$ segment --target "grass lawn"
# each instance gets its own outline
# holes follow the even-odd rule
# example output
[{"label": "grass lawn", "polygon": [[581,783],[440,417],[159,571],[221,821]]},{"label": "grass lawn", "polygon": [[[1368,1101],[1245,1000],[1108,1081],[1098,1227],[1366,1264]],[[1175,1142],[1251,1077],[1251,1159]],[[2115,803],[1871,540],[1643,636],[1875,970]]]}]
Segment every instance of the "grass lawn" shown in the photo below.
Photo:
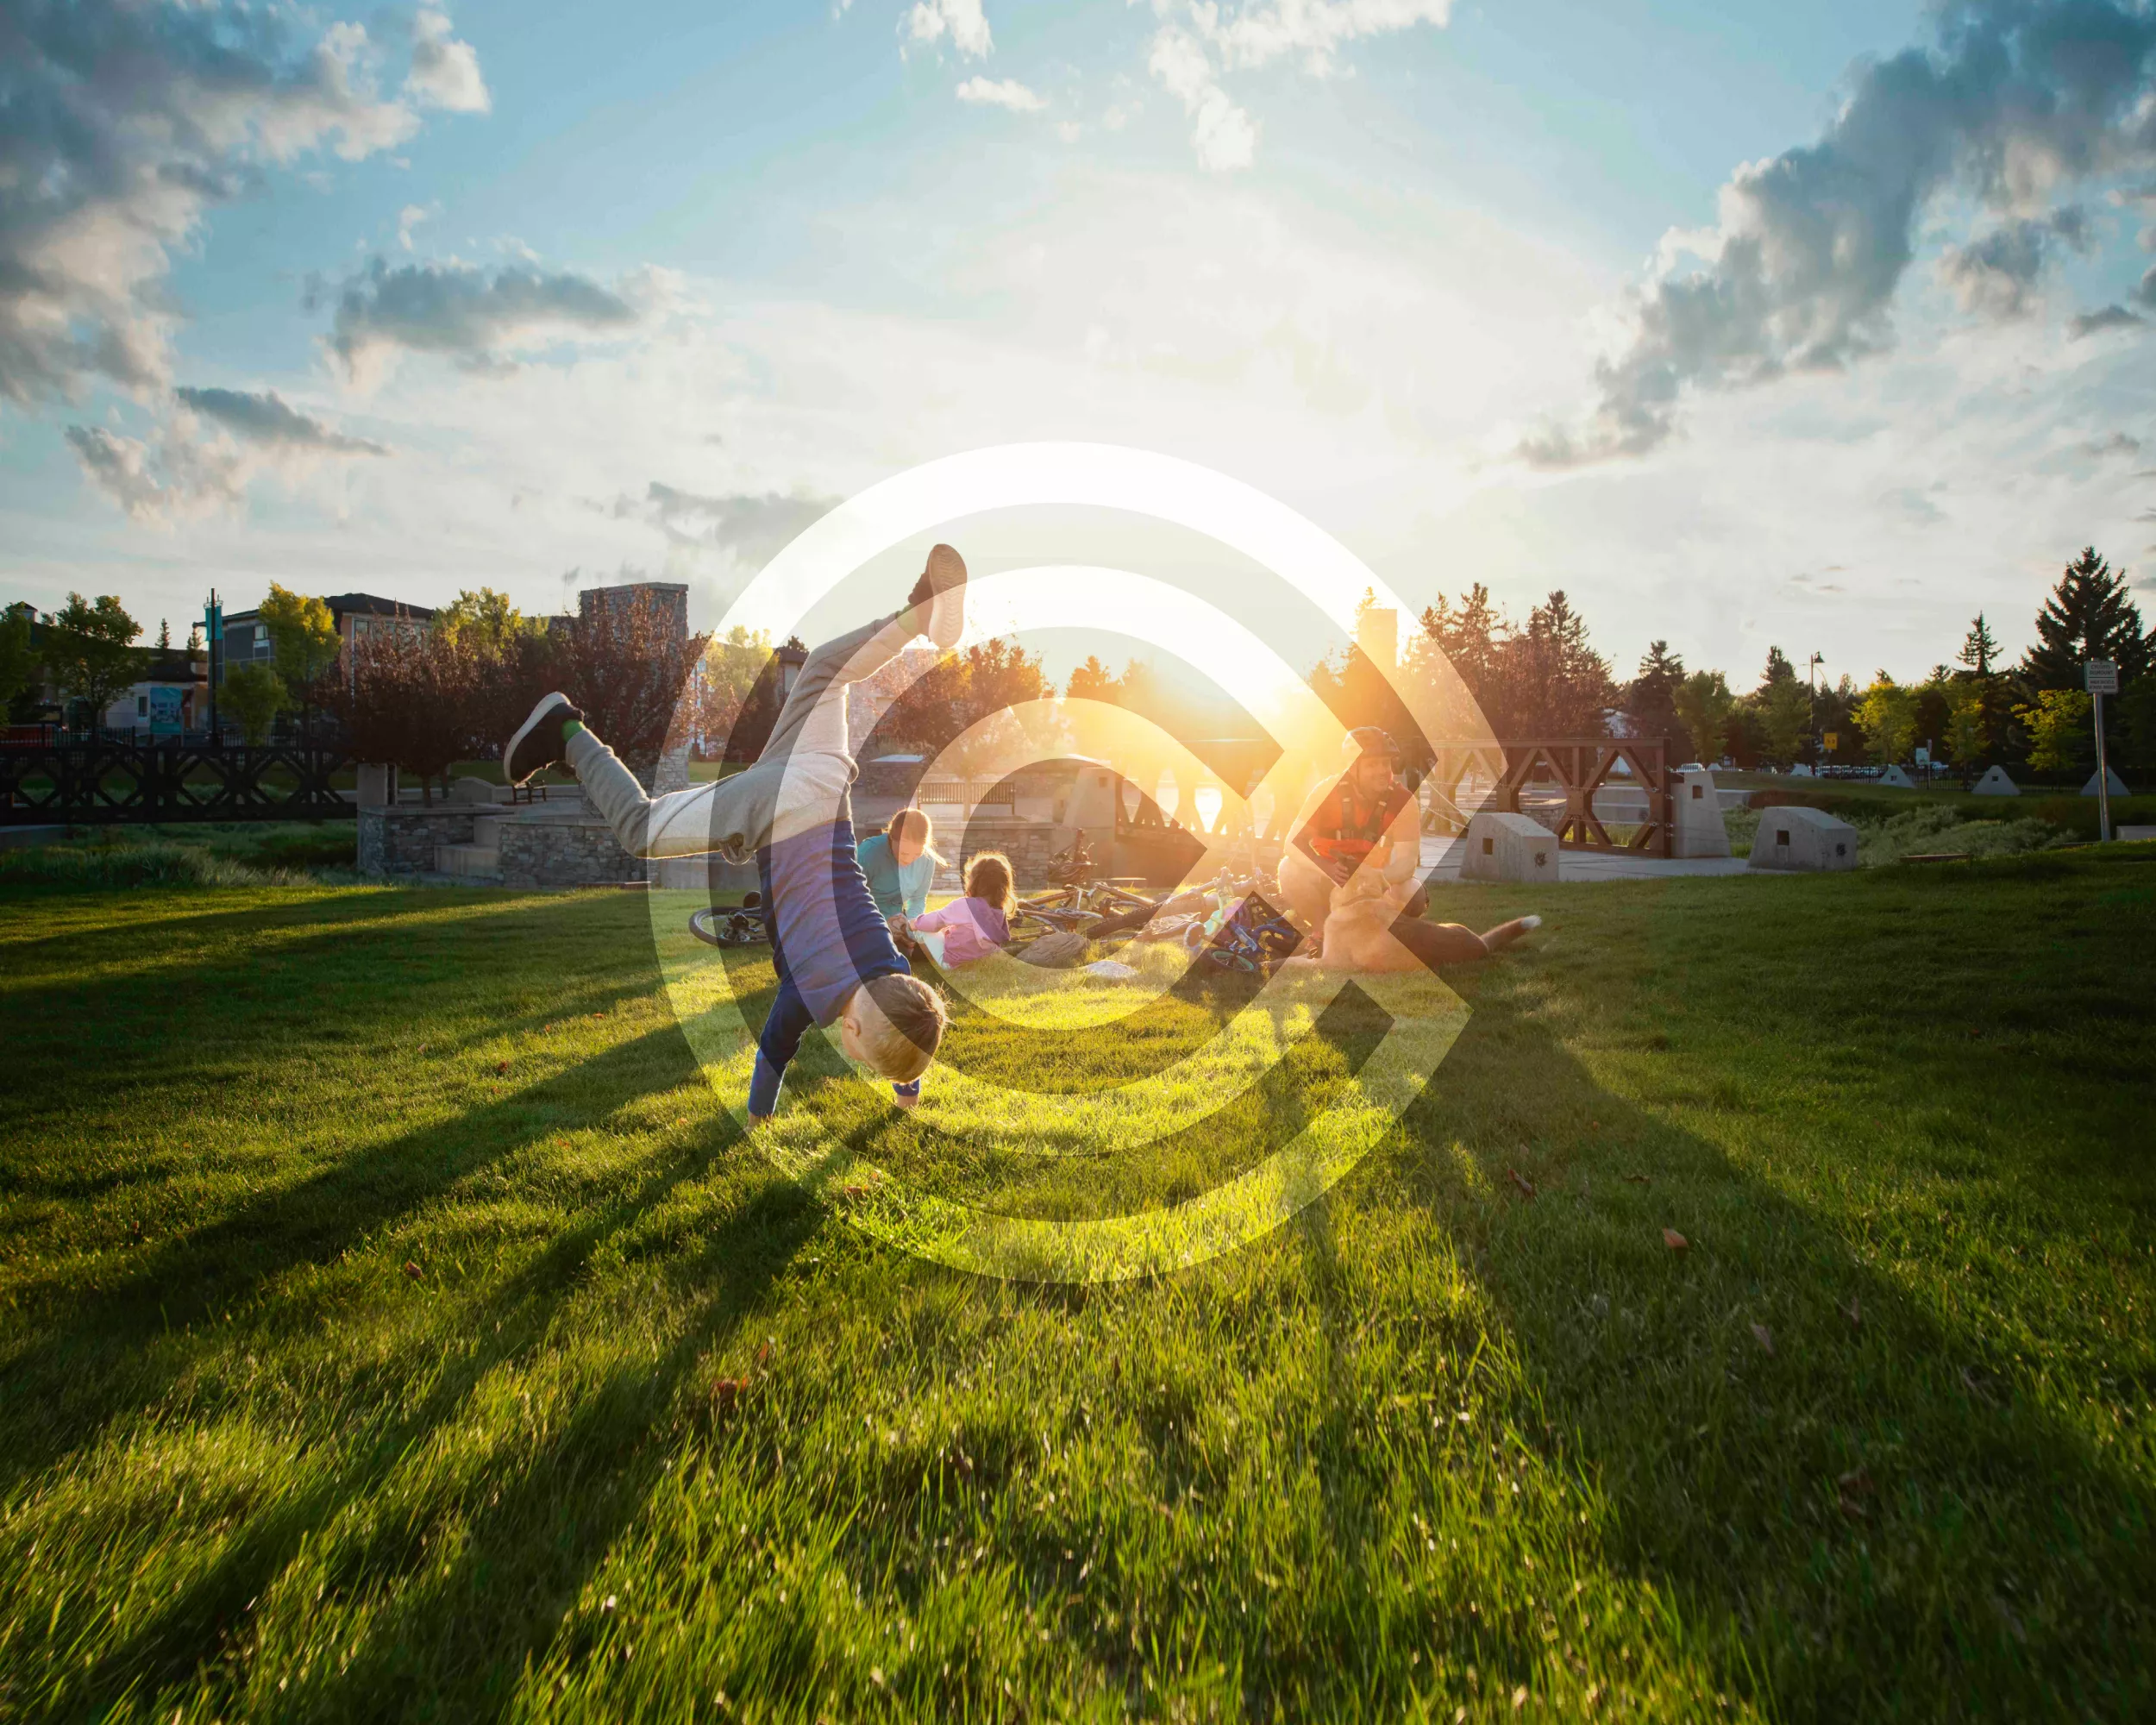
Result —
[{"label": "grass lawn", "polygon": [[[1244,1250],[1176,1274],[1100,1287],[1037,1286],[967,1275],[897,1251],[855,1222],[855,1161],[986,1193],[1001,1176],[979,1148],[1050,1099],[1125,1083],[1200,1051],[1238,1003],[1232,990],[1171,989],[1129,1021],[1059,1034],[966,1006],[922,1118],[895,1116],[824,1055],[787,1105],[830,1126],[842,1151],[797,1184],[740,1136],[674,1021],[642,896],[264,885],[0,888],[0,1718],[934,1718],[2147,1717],[2156,1711],[2156,1176],[2150,1167],[2156,845],[1808,877],[1446,891],[1442,913],[1477,925],[1537,907],[1548,925],[1515,956],[1447,977],[1470,1010],[1433,1082],[1332,1194]],[[1217,1179],[1357,1079],[1377,1030],[1365,1008],[1302,1040],[1282,1072],[1188,1126],[1146,1177]]]}]

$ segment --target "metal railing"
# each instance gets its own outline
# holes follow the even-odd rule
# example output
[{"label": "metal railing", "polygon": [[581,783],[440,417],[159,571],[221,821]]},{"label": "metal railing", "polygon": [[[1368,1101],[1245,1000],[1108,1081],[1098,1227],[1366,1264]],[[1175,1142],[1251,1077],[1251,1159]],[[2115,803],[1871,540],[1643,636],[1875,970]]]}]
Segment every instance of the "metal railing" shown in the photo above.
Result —
[{"label": "metal railing", "polygon": [[103,740],[0,750],[0,825],[249,821],[351,818],[355,804],[331,781],[354,761],[345,750],[314,746],[222,747],[201,744],[136,744]]}]

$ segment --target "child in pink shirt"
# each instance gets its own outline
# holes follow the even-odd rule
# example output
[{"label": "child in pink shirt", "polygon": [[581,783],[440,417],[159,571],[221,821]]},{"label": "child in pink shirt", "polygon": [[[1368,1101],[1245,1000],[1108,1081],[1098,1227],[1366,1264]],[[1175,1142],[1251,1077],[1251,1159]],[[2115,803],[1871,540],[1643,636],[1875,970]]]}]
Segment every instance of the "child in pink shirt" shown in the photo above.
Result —
[{"label": "child in pink shirt", "polygon": [[1012,876],[1008,860],[1000,853],[985,852],[976,855],[967,866],[965,897],[909,920],[908,928],[916,938],[940,932],[944,935],[938,959],[944,969],[957,968],[985,957],[1010,943],[1008,919],[1015,907]]}]

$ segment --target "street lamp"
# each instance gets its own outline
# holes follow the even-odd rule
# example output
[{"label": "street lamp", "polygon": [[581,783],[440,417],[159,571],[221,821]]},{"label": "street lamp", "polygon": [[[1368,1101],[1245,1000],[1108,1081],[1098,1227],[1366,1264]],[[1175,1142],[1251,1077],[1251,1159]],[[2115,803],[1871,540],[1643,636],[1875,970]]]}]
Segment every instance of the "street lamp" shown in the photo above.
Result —
[{"label": "street lamp", "polygon": [[1817,700],[1817,676],[1819,668],[1824,662],[1822,654],[1815,649],[1809,656],[1808,662],[1808,677],[1810,682],[1811,715],[1814,729],[1815,750],[1814,770],[1824,766],[1824,750],[1818,725]]}]

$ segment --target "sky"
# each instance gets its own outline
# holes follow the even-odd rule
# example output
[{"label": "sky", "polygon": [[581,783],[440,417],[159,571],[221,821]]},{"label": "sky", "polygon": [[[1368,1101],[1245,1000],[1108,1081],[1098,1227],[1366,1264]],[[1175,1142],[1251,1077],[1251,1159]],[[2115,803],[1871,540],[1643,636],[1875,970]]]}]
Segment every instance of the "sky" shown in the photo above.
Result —
[{"label": "sky", "polygon": [[[545,612],[593,581],[640,575],[688,581],[695,624],[717,624],[756,570],[834,502],[925,461],[1012,441],[1094,440],[1168,453],[1256,486],[1339,538],[1414,607],[1482,581],[1515,617],[1562,586],[1622,676],[1655,639],[1748,687],[1772,644],[1827,674],[1917,676],[1952,655],[1978,609],[2016,653],[2059,568],[2088,543],[2128,569],[2156,613],[2156,12],[2127,0],[1952,5],[1537,0],[851,0],[814,5],[461,3],[375,9],[0,0],[0,599],[110,593],[179,637],[213,586],[236,609],[284,585],[434,604],[485,584]],[[1323,644],[1223,559],[1174,535],[1069,511],[950,528],[978,568],[1101,562],[1181,580],[1311,654]],[[896,582],[909,545],[844,591]],[[1058,668],[1093,643],[1068,633],[1047,645]]]}]

